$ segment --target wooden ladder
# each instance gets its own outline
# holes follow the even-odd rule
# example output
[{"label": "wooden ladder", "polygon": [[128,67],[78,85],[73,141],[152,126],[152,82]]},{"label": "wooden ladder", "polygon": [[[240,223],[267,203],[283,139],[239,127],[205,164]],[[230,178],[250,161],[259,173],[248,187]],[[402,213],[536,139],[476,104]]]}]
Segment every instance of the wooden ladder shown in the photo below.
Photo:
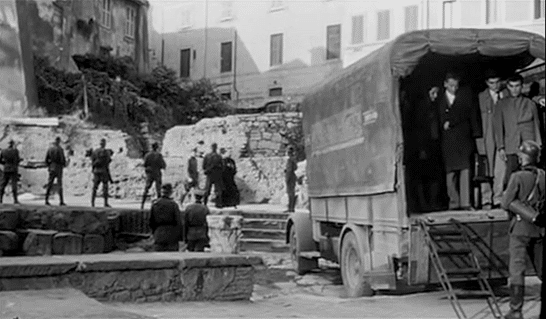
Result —
[{"label": "wooden ladder", "polygon": [[[490,285],[482,272],[479,262],[472,249],[473,245],[467,230],[462,223],[452,218],[449,225],[435,225],[429,224],[425,219],[420,219],[419,223],[425,237],[425,242],[428,247],[430,260],[435,269],[441,285],[447,294],[447,296],[458,318],[467,318],[458,298],[470,298],[485,299],[492,313],[495,318],[503,318],[496,296],[494,294]],[[463,282],[470,283],[475,280],[478,285],[479,290],[467,290],[463,291],[454,289],[454,285]]]}]

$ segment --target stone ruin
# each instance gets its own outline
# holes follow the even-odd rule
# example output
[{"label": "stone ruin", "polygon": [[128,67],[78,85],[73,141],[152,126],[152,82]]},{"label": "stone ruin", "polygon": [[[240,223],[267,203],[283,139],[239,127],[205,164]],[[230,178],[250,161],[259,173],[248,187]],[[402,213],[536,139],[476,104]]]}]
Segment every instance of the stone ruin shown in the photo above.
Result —
[{"label": "stone ruin", "polygon": [[[227,116],[223,118],[204,119],[194,125],[174,127],[167,131],[162,141],[158,140],[167,163],[163,180],[174,184],[177,198],[183,191],[183,182],[187,175],[187,160],[193,148],[197,146],[201,153],[209,152],[211,143],[216,142],[219,146],[227,149],[236,162],[237,168],[236,182],[240,191],[242,203],[286,203],[284,176],[285,154],[288,141],[282,136],[288,128],[300,125],[302,114],[294,112]],[[15,140],[21,155],[25,162],[39,162],[44,160],[47,149],[56,136],[60,136],[70,162],[64,173],[64,185],[65,195],[80,196],[90,196],[92,183],[91,162],[85,155],[88,149],[98,147],[101,138],[107,138],[107,148],[114,150],[113,161],[110,166],[114,182],[110,187],[110,197],[128,199],[139,199],[142,195],[145,179],[142,154],[134,138],[118,130],[100,129],[70,118],[64,117],[58,127],[23,126],[0,122],[0,148],[6,147],[10,139]],[[43,168],[39,169],[26,169],[21,169],[21,191],[43,196],[47,180],[47,170]],[[298,206],[305,206],[307,201],[305,181],[305,166],[302,162],[297,173],[300,177],[296,192],[299,196]],[[200,174],[200,185],[203,189],[205,183],[205,176]],[[202,157],[198,161],[201,172]]]}]

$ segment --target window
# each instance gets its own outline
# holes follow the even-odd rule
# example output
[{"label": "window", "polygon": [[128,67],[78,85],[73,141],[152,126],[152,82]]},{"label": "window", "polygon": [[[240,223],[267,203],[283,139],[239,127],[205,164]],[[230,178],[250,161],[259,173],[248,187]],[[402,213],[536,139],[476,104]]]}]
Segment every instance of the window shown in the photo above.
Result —
[{"label": "window", "polygon": [[125,34],[125,36],[127,36],[133,38],[135,34],[136,9],[133,7],[127,7],[126,10]]},{"label": "window", "polygon": [[352,19],[352,44],[356,44],[363,43],[364,41],[364,18],[363,14],[358,16],[353,16]]},{"label": "window", "polygon": [[231,72],[232,70],[232,42],[223,42],[225,43],[221,43],[221,73],[227,72]]},{"label": "window", "polygon": [[377,36],[377,40],[382,40],[389,39],[390,35],[390,11],[388,10],[378,11],[378,23]]},{"label": "window", "polygon": [[275,35],[271,35],[270,48],[270,66],[282,65],[283,61],[283,34],[273,34]]},{"label": "window", "polygon": [[271,3],[271,10],[275,10],[282,9],[284,6],[284,1],[282,0],[272,0]]},{"label": "window", "polygon": [[111,24],[112,13],[111,10],[111,0],[102,0],[101,4],[100,13],[100,19],[101,25],[107,28],[110,28]]},{"label": "window", "polygon": [[192,26],[192,18],[191,9],[187,7],[183,8],[182,9],[180,15],[180,29],[184,29],[189,28]]},{"label": "window", "polygon": [[546,6],[545,5],[545,0],[534,0],[534,19],[544,19],[545,17]]},{"label": "window", "polygon": [[221,99],[224,100],[231,100],[231,92],[224,92],[226,93],[221,93]]},{"label": "window", "polygon": [[189,78],[190,76],[190,51],[192,51],[188,48],[189,49],[182,49],[180,52],[180,77],[183,78]]},{"label": "window", "polygon": [[221,21],[223,21],[232,19],[233,13],[232,14],[233,5],[233,1],[225,1],[223,2],[222,2]]},{"label": "window", "polygon": [[453,4],[456,0],[443,0],[442,5],[442,27],[445,28],[452,28],[453,18]]},{"label": "window", "polygon": [[418,29],[418,6],[414,5],[415,6],[411,6],[405,7],[405,32],[413,31]]},{"label": "window", "polygon": [[335,59],[340,59],[341,44],[340,39],[341,33],[341,29],[340,25],[333,25],[331,26],[327,26],[327,55],[326,59],[328,60]]},{"label": "window", "polygon": [[272,97],[282,96],[282,88],[278,87],[280,88],[273,88],[269,89],[269,96]]}]

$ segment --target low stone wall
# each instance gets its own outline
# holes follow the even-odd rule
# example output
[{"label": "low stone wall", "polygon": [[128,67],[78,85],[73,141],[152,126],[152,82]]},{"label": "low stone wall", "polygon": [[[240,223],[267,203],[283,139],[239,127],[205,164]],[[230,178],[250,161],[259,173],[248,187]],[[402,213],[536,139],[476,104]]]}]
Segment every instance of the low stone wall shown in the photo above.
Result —
[{"label": "low stone wall", "polygon": [[87,295],[100,301],[139,302],[172,301],[230,300],[246,300],[250,298],[253,290],[255,269],[263,265],[262,259],[258,256],[238,255],[225,255],[202,253],[180,253],[174,252],[162,253],[127,254],[111,254],[45,257],[17,257],[0,259],[0,291],[49,289],[53,288],[72,287],[82,291]]},{"label": "low stone wall", "polygon": [[[33,206],[29,205],[5,205],[0,205],[0,256],[38,256],[76,254],[95,254],[127,249],[128,242],[136,242],[142,239],[150,232],[148,224],[149,216],[149,211],[133,209],[76,207]],[[142,234],[141,238],[137,234]]]}]

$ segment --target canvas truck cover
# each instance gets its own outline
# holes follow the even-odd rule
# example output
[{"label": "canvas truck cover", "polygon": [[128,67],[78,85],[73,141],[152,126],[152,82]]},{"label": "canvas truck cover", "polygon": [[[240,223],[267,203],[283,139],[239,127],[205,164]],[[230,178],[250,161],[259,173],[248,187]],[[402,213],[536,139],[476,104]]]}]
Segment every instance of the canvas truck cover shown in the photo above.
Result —
[{"label": "canvas truck cover", "polygon": [[303,127],[306,149],[309,196],[318,197],[376,194],[395,191],[398,160],[402,155],[402,133],[398,97],[398,79],[410,74],[423,56],[430,52],[448,55],[464,55],[478,53],[488,56],[510,56],[523,54],[522,68],[537,58],[545,60],[545,38],[537,34],[507,29],[442,29],[417,31],[405,34],[399,37],[328,79],[305,97],[302,107],[303,113]]}]

